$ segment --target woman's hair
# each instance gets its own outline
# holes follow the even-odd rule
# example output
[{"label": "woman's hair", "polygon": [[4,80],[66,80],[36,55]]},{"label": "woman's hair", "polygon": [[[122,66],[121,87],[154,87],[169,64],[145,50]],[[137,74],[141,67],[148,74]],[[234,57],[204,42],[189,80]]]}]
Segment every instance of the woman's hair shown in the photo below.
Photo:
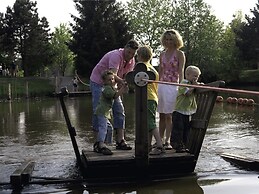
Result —
[{"label": "woman's hair", "polygon": [[137,55],[140,56],[144,63],[145,62],[149,61],[151,60],[153,55],[152,52],[152,48],[150,46],[146,45],[142,46],[137,50]]},{"label": "woman's hair", "polygon": [[182,37],[177,30],[171,29],[170,30],[166,30],[162,35],[160,40],[162,45],[165,47],[165,41],[166,35],[170,35],[172,38],[175,44],[175,47],[178,49],[183,47],[183,42]]},{"label": "woman's hair", "polygon": [[107,71],[104,71],[101,77],[102,77],[102,80],[106,80],[107,76],[110,75],[114,75],[114,72],[110,70],[105,70]]}]

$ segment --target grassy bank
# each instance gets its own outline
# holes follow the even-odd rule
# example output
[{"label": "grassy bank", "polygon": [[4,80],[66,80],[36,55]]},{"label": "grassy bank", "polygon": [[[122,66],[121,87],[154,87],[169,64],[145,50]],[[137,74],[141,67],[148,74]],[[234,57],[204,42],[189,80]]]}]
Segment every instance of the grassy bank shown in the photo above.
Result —
[{"label": "grassy bank", "polygon": [[23,78],[0,77],[0,99],[8,99],[9,97],[9,91],[11,91],[11,98],[13,99],[30,97],[28,98],[39,97],[50,95],[55,91],[55,86],[51,80],[51,79],[35,77]]},{"label": "grassy bank", "polygon": [[240,81],[243,83],[259,83],[259,69],[255,70],[246,70],[241,72],[240,75]]},{"label": "grassy bank", "polygon": [[[55,83],[54,78],[52,79],[48,78],[32,77],[24,77],[26,78],[20,77],[16,78],[6,77],[0,77],[0,98],[1,100],[5,100],[9,98],[9,86],[11,89],[11,98],[13,99],[22,98],[26,98],[43,97],[53,95],[54,92],[55,94]],[[241,72],[239,77],[239,81],[237,82],[230,83],[226,83],[226,85],[230,84],[231,85],[251,85],[258,84],[259,82],[259,70],[247,70]],[[79,87],[80,90],[86,90],[85,88],[89,89],[89,87],[81,84]],[[69,77],[67,82],[71,83],[71,77],[70,79]],[[87,80],[83,80],[84,82],[89,83],[89,81]],[[72,89],[71,87],[70,90]]]}]

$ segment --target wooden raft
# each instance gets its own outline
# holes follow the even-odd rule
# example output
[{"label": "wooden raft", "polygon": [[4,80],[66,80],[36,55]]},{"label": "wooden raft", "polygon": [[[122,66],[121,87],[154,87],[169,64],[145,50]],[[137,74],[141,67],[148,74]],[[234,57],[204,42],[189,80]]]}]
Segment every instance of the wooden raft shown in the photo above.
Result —
[{"label": "wooden raft", "polygon": [[255,171],[259,171],[259,160],[254,158],[246,157],[233,154],[227,153],[222,153],[221,156],[223,159],[240,168]]},{"label": "wooden raft", "polygon": [[[176,153],[172,150],[166,150],[165,154],[154,156],[149,155],[148,146],[147,123],[142,121],[147,120],[147,89],[146,84],[141,82],[141,79],[154,78],[152,73],[148,72],[144,64],[138,64],[133,72],[127,76],[127,81],[135,84],[135,103],[136,108],[135,119],[136,123],[135,128],[135,145],[132,151],[124,151],[112,149],[114,155],[104,155],[96,153],[91,149],[83,149],[81,157],[83,175],[87,179],[88,183],[102,184],[135,182],[158,181],[193,174],[204,138],[209,122],[218,92],[205,89],[197,89],[197,111],[192,118],[190,135],[187,147],[188,147],[191,153]],[[224,81],[218,81],[206,85],[217,87],[224,87]]]}]

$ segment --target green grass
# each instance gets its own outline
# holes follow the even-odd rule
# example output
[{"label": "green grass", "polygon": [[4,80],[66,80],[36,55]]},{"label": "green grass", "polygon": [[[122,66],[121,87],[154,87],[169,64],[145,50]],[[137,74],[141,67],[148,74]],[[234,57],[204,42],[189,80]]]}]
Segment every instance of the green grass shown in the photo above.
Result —
[{"label": "green grass", "polygon": [[246,70],[241,72],[239,77],[241,82],[246,83],[259,83],[259,69],[255,70]]},{"label": "green grass", "polygon": [[8,99],[9,84],[11,87],[11,95],[12,99],[15,98],[22,98],[27,97],[27,84],[28,86],[28,97],[39,97],[46,96],[52,94],[55,90],[55,86],[52,84],[50,79],[44,78],[34,77],[26,78],[22,78],[0,77],[0,98],[3,99]]}]

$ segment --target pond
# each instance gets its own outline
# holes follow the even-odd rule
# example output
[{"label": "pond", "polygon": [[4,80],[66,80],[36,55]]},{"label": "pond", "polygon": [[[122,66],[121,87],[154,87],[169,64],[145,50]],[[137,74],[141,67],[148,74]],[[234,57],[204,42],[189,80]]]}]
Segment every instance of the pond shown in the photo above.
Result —
[{"label": "pond", "polygon": [[[89,189],[86,184],[50,184],[44,185],[36,184],[32,184],[25,187],[21,192],[28,193],[154,193],[158,194],[165,193],[180,194],[199,193],[213,194],[219,193],[226,194],[233,193],[237,194],[246,193],[257,193],[259,189],[259,181],[257,172],[240,169],[232,165],[221,158],[220,153],[224,152],[236,154],[248,157],[259,158],[259,122],[258,118],[259,112],[259,105],[247,106],[228,104],[224,102],[222,103],[216,103],[212,115],[195,171],[196,175],[179,179],[172,180],[161,183],[155,183],[151,185],[135,185],[121,188],[118,186],[99,189]],[[5,183],[10,183],[10,176],[21,163],[31,160],[35,162],[35,167],[32,176],[36,179],[40,179],[46,177],[56,177],[64,179],[78,179],[78,174],[75,156],[59,100],[55,99],[31,100],[4,103],[0,103],[1,114],[0,133],[0,184],[0,193],[13,193],[9,185]],[[91,129],[91,96],[74,98],[66,98],[65,101],[71,122],[77,133],[76,139],[80,150],[87,147],[92,147],[93,143],[93,135]],[[134,95],[131,94],[125,97],[127,139],[129,143],[134,144]],[[254,96],[255,101],[259,102],[258,97]]]}]

